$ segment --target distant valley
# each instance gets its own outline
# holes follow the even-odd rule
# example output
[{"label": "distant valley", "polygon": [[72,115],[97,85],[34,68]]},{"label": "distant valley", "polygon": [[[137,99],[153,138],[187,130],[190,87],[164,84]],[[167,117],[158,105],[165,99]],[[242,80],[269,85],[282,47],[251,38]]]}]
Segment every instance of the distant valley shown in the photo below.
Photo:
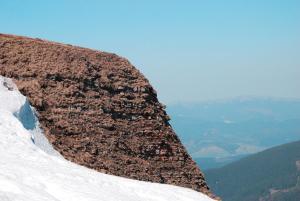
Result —
[{"label": "distant valley", "polygon": [[247,156],[274,146],[298,140],[300,139],[300,100],[271,99],[263,98],[241,98],[228,101],[221,101],[207,102],[188,104],[181,104],[169,105],[167,108],[171,118],[171,123],[192,156],[202,169],[207,169],[220,167]]}]

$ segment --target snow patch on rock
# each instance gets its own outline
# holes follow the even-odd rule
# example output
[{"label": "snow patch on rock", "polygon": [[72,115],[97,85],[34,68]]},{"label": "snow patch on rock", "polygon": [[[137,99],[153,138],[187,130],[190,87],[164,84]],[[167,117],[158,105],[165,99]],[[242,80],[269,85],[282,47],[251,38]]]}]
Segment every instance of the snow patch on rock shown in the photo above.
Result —
[{"label": "snow patch on rock", "polygon": [[47,139],[44,135],[39,123],[38,119],[36,116],[36,112],[34,108],[30,106],[30,104],[28,100],[26,98],[25,102],[20,109],[15,115],[19,120],[22,124],[24,128],[28,130],[31,134],[32,140],[36,146],[37,146],[44,151],[49,154],[62,157],[58,152],[54,150],[54,149]]},{"label": "snow patch on rock", "polygon": [[40,127],[38,119],[35,112],[34,108],[31,107],[29,102],[26,97],[23,96],[18,90],[16,86],[11,79],[0,76],[0,91],[1,95],[0,100],[1,105],[0,106],[0,110],[7,110],[11,111],[20,122],[26,130],[31,133],[31,138],[34,143],[42,150],[51,155],[60,156],[60,154],[56,151],[54,149],[47,139],[43,134],[42,130]]}]

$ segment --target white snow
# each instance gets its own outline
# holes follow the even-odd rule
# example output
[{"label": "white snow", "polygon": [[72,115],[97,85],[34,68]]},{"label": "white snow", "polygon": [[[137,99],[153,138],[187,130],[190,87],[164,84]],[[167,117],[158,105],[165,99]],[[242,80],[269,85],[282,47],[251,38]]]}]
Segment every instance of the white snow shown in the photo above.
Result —
[{"label": "white snow", "polygon": [[[168,185],[143,182],[100,173],[67,161],[54,152],[52,147],[47,141],[45,137],[35,137],[43,134],[38,128],[38,122],[34,115],[26,99],[17,89],[10,79],[7,79],[0,76],[0,201],[212,201],[212,199],[203,194],[189,189]],[[38,140],[36,138],[44,138]],[[35,143],[39,144],[38,147]]]}]

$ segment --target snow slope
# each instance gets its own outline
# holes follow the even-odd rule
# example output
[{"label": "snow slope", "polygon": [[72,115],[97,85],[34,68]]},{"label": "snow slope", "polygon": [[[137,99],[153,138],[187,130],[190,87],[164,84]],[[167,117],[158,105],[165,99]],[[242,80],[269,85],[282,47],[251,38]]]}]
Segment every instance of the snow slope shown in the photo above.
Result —
[{"label": "snow slope", "polygon": [[193,190],[167,185],[144,182],[103,174],[75,164],[65,160],[56,153],[38,128],[38,122],[33,113],[25,97],[21,95],[14,85],[11,80],[4,78],[0,76],[0,201],[213,201],[209,197]]}]

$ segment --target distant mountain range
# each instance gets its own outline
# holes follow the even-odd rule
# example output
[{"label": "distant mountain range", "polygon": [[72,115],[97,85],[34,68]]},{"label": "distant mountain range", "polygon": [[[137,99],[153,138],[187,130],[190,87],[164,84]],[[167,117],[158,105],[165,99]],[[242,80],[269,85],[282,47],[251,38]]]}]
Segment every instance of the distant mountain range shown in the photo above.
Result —
[{"label": "distant mountain range", "polygon": [[169,105],[167,109],[171,119],[171,123],[192,156],[200,165],[202,169],[206,169],[220,167],[241,158],[278,145],[298,140],[300,139],[300,100],[279,99],[257,98],[243,98],[226,101],[205,102],[190,104],[181,104]]},{"label": "distant mountain range", "polygon": [[236,155],[238,156],[234,156],[230,157],[231,156],[221,158],[215,157],[217,158],[211,157],[204,158],[206,157],[196,158],[194,159],[195,161],[201,169],[206,170],[210,169],[215,168],[223,167],[224,166],[240,159],[247,156],[248,155]]},{"label": "distant mountain range", "polygon": [[249,156],[225,166],[221,168],[208,170],[205,173],[207,181],[213,192],[220,196],[225,201],[300,201],[300,141],[297,141],[272,148],[253,155]]}]

